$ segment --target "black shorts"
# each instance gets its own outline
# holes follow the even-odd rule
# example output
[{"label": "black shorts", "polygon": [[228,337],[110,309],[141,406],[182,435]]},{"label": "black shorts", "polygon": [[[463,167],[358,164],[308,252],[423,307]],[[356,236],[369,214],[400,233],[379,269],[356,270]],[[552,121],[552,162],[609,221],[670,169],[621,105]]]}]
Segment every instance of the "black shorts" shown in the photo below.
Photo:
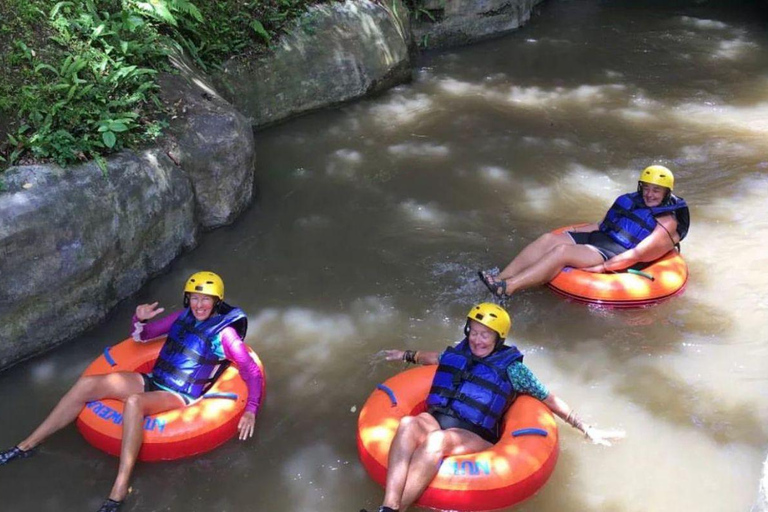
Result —
[{"label": "black shorts", "polygon": [[589,245],[597,249],[605,261],[627,250],[604,233],[600,231],[582,232],[577,232],[567,231],[566,233],[570,236],[574,243],[578,245]]},{"label": "black shorts", "polygon": [[442,429],[445,430],[451,428],[458,428],[473,432],[485,440],[493,444],[497,443],[499,439],[497,435],[491,435],[483,429],[481,429],[472,424],[454,416],[449,414],[445,414],[437,411],[428,411],[436,420]]},{"label": "black shorts", "polygon": [[173,394],[179,397],[184,403],[187,406],[191,404],[196,401],[191,397],[182,393],[177,392],[166,389],[158,385],[154,380],[151,375],[141,373],[144,383],[144,392],[163,391]]}]

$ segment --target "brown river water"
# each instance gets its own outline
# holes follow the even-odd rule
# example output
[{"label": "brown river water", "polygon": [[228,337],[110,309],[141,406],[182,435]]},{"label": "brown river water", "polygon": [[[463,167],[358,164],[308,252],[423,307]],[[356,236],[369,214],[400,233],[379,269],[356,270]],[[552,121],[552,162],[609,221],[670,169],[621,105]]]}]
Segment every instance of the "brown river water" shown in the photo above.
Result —
[{"label": "brown river water", "polygon": [[[180,308],[182,283],[194,270],[211,269],[225,277],[228,301],[243,307],[251,319],[247,342],[260,354],[267,371],[267,398],[250,442],[231,441],[210,453],[185,461],[138,465],[125,511],[374,511],[384,494],[360,466],[355,441],[357,413],[375,386],[405,366],[381,361],[374,354],[388,347],[439,350],[460,338],[465,314],[473,303],[491,298],[475,278],[475,270],[502,264],[540,233],[573,222],[599,220],[614,197],[633,188],[639,170],[652,163],[665,163],[676,173],[676,192],[691,204],[692,229],[682,248],[692,275],[684,294],[658,306],[635,310],[603,310],[569,302],[542,288],[519,293],[508,305],[514,321],[511,337],[541,380],[595,425],[626,429],[628,438],[611,448],[593,446],[560,421],[561,454],[551,480],[519,511],[765,511],[765,495],[758,489],[768,446],[768,235],[768,14],[747,3],[568,0],[551,0],[517,33],[473,46],[424,56],[417,64],[414,82],[363,102],[310,115],[258,133],[258,201],[235,225],[204,235],[199,246],[115,310],[109,320],[70,343],[0,374],[0,445],[9,447],[29,433],[103,347],[127,337],[134,305],[158,299],[167,309]],[[95,510],[110,490],[117,460],[89,446],[71,426],[49,440],[37,456],[0,469],[0,511]]]}]

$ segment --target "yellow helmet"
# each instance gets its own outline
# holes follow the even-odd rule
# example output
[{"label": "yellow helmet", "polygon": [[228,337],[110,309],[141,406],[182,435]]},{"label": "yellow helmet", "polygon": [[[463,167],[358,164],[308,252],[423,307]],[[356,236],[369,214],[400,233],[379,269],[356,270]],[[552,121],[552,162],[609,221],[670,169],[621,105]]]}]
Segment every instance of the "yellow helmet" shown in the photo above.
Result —
[{"label": "yellow helmet", "polygon": [[476,321],[498,333],[501,340],[504,340],[508,334],[512,324],[509,314],[503,308],[496,304],[487,302],[478,304],[471,309],[467,316],[468,319]]},{"label": "yellow helmet", "polygon": [[224,283],[220,276],[210,271],[204,271],[196,273],[189,277],[184,288],[185,298],[187,293],[200,293],[216,297],[220,300],[224,300]]},{"label": "yellow helmet", "polygon": [[641,173],[638,182],[653,184],[668,188],[670,191],[673,190],[674,182],[674,177],[672,172],[667,168],[661,165],[653,165],[644,169]]}]

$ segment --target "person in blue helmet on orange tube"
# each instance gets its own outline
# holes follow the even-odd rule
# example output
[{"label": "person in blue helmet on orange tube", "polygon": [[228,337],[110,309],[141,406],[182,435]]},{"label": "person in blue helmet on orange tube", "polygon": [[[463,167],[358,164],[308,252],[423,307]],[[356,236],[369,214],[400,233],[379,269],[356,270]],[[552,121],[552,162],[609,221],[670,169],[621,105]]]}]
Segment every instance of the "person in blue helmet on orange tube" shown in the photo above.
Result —
[{"label": "person in blue helmet on orange tube", "polygon": [[403,512],[416,501],[439,471],[439,462],[447,456],[479,452],[488,449],[499,440],[501,419],[518,394],[527,394],[543,402],[552,412],[583,433],[592,443],[610,446],[612,441],[623,438],[626,433],[615,430],[600,430],[584,423],[567,403],[549,391],[522,362],[523,356],[515,346],[504,344],[512,324],[508,312],[496,303],[482,303],[473,307],[468,314],[464,330],[465,338],[455,346],[449,346],[444,352],[385,350],[386,359],[426,365],[438,365],[426,402],[428,411],[412,416],[405,416],[401,420],[389,451],[384,500],[378,512]]},{"label": "person in blue helmet on orange tube", "polygon": [[622,195],[611,206],[602,222],[578,227],[562,233],[546,233],[527,246],[498,274],[488,271],[478,271],[479,278],[497,298],[505,299],[517,291],[549,282],[566,266],[599,273],[623,270],[641,262],[649,262],[659,258],[676,246],[687,234],[690,222],[689,211],[685,200],[673,194],[674,176],[669,169],[661,165],[652,165],[641,171],[636,192]]},{"label": "person in blue helmet on orange tube", "polygon": [[243,311],[224,302],[224,283],[216,273],[204,271],[193,274],[185,284],[183,302],[185,308],[161,319],[148,322],[165,310],[156,303],[138,305],[132,322],[134,342],[142,342],[168,335],[151,372],[147,374],[125,371],[101,375],[81,376],[38,427],[26,438],[11,449],[0,452],[0,466],[32,456],[37,446],[52,434],[74,421],[87,403],[105,398],[124,400],[122,445],[118,473],[108,498],[100,507],[99,512],[114,512],[119,509],[129,490],[129,482],[143,439],[142,425],[145,416],[187,406],[199,400],[231,362],[235,363],[247,386],[248,394],[245,410],[238,423],[239,439],[244,440],[253,436],[256,410],[260,401],[262,373],[243,341],[247,328],[247,319]]}]

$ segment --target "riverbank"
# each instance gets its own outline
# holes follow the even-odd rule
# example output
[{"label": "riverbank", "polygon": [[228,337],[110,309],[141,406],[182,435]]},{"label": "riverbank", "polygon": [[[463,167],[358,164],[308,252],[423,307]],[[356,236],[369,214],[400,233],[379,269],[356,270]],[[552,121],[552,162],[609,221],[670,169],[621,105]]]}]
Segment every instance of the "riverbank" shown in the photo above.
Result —
[{"label": "riverbank", "polygon": [[[14,166],[3,174],[4,190],[0,191],[0,273],[4,278],[0,300],[0,369],[64,342],[103,320],[112,308],[169,265],[178,255],[195,247],[200,232],[229,224],[251,204],[258,165],[252,128],[272,124],[309,111],[359,99],[410,80],[413,56],[419,45],[413,33],[428,34],[438,30],[456,35],[456,39],[442,37],[443,44],[465,43],[512,30],[528,20],[538,0],[519,0],[514,10],[493,11],[494,5],[463,0],[448,4],[441,20],[413,20],[404,5],[397,1],[386,4],[362,1],[316,6],[296,20],[272,55],[251,62],[229,61],[220,75],[213,77],[197,68],[193,61],[178,53],[170,59],[178,73],[160,73],[160,97],[174,112],[169,121],[169,135],[159,146],[140,151],[126,150],[101,162],[93,162],[64,168],[54,165]],[[498,33],[488,26],[494,20]]]}]

